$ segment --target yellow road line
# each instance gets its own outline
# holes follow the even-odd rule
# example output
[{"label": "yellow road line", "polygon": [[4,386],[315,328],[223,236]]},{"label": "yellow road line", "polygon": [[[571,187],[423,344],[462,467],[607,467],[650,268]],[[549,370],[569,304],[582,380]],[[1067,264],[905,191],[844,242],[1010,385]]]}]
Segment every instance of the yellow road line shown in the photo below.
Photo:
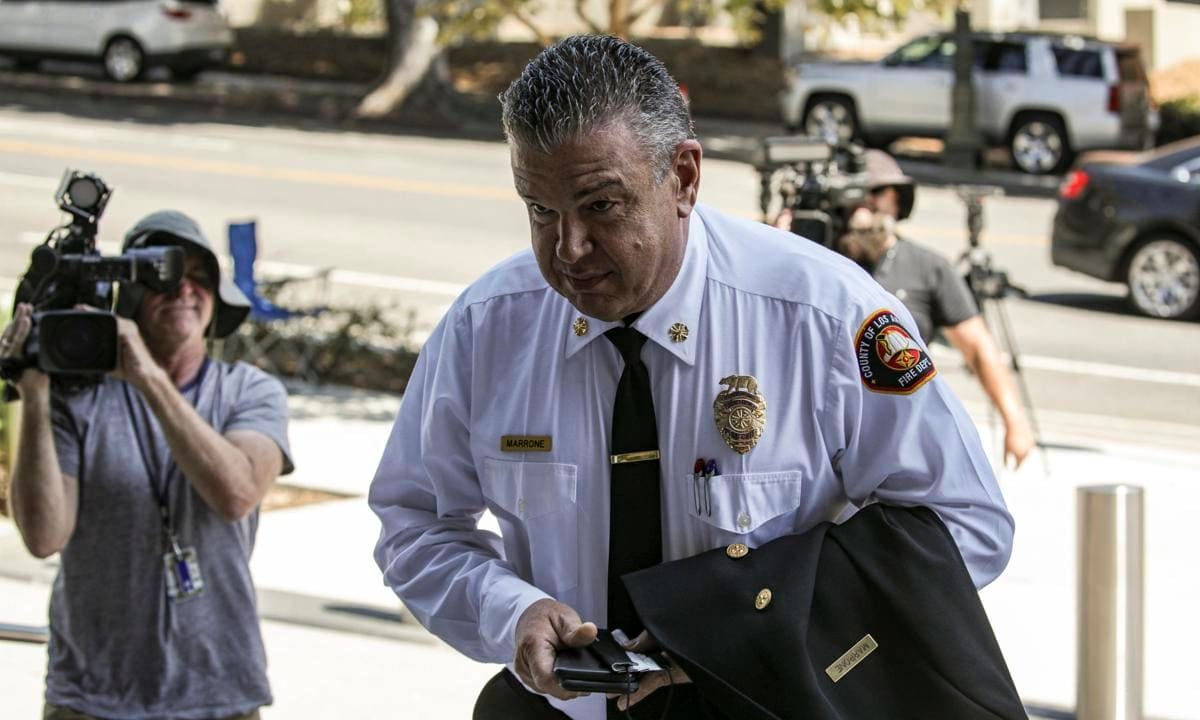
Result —
[{"label": "yellow road line", "polygon": [[516,193],[511,189],[410,180],[338,172],[275,168],[255,164],[187,158],[169,158],[151,154],[0,139],[0,152],[64,159],[77,163],[82,161],[177,170],[213,175],[238,177],[404,193],[415,193],[454,197],[463,197],[518,201]]}]

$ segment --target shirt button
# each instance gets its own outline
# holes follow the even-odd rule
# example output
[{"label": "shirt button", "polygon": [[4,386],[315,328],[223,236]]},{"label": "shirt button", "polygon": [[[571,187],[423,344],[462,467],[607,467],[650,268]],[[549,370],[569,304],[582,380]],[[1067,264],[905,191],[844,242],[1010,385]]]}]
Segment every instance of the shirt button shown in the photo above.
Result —
[{"label": "shirt button", "polygon": [[526,504],[524,498],[519,498],[517,504],[517,509],[519,514],[523,516],[526,510]]},{"label": "shirt button", "polygon": [[739,529],[743,531],[748,530],[751,524],[751,517],[747,513],[743,512],[737,516],[737,525]]}]

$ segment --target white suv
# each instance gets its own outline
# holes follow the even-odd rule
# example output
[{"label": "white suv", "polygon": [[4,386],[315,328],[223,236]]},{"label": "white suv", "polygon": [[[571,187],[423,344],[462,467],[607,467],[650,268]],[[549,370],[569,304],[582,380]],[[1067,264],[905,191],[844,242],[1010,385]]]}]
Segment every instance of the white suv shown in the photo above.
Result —
[{"label": "white suv", "polygon": [[232,33],[215,0],[0,0],[0,54],[15,58],[19,66],[34,66],[42,59],[76,59],[101,60],[107,75],[113,80],[127,82],[139,79],[149,66],[168,66],[176,77],[189,79],[202,70],[223,64],[232,44]]},{"label": "white suv", "polygon": [[[1039,174],[1063,171],[1077,151],[1102,148],[1144,149],[1151,147],[1159,116],[1150,99],[1148,83],[1136,46],[1108,43],[1082,37],[1027,32],[1023,33],[973,33],[977,125],[988,143],[1009,146],[1015,165],[1025,172]],[[900,136],[944,137],[950,128],[956,42],[951,33],[920,36],[874,63],[802,63],[794,68],[782,105],[784,125],[790,130],[831,139],[859,138],[881,146]]]}]

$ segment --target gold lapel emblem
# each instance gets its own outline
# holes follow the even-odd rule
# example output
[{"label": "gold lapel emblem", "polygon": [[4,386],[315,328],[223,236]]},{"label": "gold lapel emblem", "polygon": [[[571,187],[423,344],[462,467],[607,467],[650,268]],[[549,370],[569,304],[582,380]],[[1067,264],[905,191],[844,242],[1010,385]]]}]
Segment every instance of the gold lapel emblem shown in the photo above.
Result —
[{"label": "gold lapel emblem", "polygon": [[669,328],[668,333],[671,340],[676,343],[682,342],[686,340],[689,334],[689,329],[685,324],[677,322]]},{"label": "gold lapel emblem", "polygon": [[577,317],[571,326],[576,335],[581,337],[587,334],[589,330],[589,325],[587,319],[582,317]]},{"label": "gold lapel emblem", "polygon": [[729,447],[740,454],[747,454],[757,443],[765,430],[767,403],[758,390],[757,380],[753,376],[730,375],[720,380],[720,384],[728,386],[719,393],[714,401],[714,417],[720,436]]}]

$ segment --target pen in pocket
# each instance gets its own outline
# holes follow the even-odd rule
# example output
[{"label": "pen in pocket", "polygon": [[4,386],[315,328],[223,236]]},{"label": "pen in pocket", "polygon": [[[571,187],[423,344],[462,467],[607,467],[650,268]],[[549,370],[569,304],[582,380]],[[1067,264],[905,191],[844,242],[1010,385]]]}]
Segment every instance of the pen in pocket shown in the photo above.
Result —
[{"label": "pen in pocket", "polygon": [[704,486],[705,514],[711,517],[712,513],[711,494],[711,478],[719,473],[715,459],[708,460],[704,475]]},{"label": "pen in pocket", "polygon": [[696,514],[699,515],[703,513],[701,496],[700,491],[700,479],[705,471],[705,459],[699,458],[694,462],[693,472],[691,477],[694,503],[695,503]]}]

